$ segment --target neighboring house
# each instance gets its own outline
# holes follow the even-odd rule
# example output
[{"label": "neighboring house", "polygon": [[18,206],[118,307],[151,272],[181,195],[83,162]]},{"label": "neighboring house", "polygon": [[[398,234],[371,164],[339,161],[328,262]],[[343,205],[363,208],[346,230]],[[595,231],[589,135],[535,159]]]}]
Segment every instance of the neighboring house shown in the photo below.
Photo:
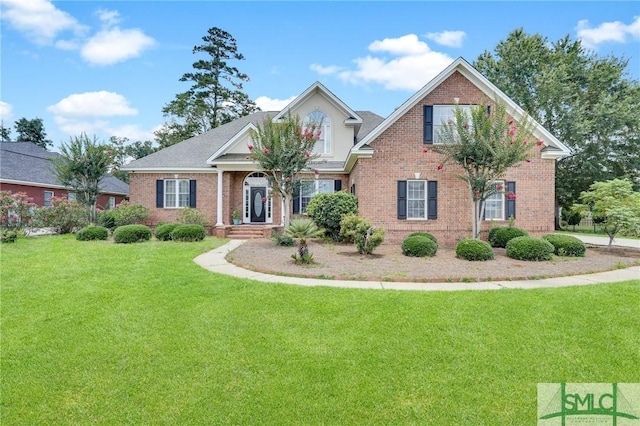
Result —
[{"label": "neighboring house", "polygon": [[[214,226],[216,235],[228,235],[234,209],[240,211],[243,224],[280,225],[281,202],[278,196],[262,198],[270,192],[268,182],[258,165],[248,159],[251,131],[267,117],[277,120],[290,112],[303,118],[322,119],[323,131],[314,151],[321,155],[311,166],[311,171],[301,174],[302,185],[290,208],[293,213],[304,213],[307,203],[315,194],[342,190],[357,195],[360,214],[387,231],[387,242],[399,242],[409,233],[420,230],[430,232],[446,245],[471,235],[471,201],[467,184],[455,176],[459,171],[452,165],[438,170],[442,157],[432,152],[423,153],[424,148],[436,143],[438,126],[452,116],[454,104],[466,106],[499,99],[507,104],[509,114],[516,120],[522,119],[523,111],[503,93],[460,57],[385,119],[371,112],[353,110],[317,81],[280,112],[258,112],[239,119],[130,163],[122,169],[130,172],[131,203],[144,205],[151,210],[151,224],[174,220],[183,207],[195,207],[202,211]],[[554,224],[554,195],[555,161],[569,154],[568,148],[536,122],[533,135],[544,143],[537,147],[530,161],[510,170],[504,178],[504,187],[516,193],[516,200],[506,200],[503,195],[493,196],[487,203],[486,229],[492,224],[506,225],[510,216],[515,216],[517,225],[535,234],[553,231]]]},{"label": "neighboring house", "polygon": [[[52,197],[64,197],[70,199],[75,199],[75,193],[69,191],[57,181],[51,159],[60,154],[48,151],[30,142],[0,142],[0,191],[25,192],[28,196],[33,198],[33,202],[40,206],[50,206]],[[101,209],[113,208],[127,198],[129,194],[129,186],[125,183],[113,176],[106,176],[100,181],[99,186],[101,193],[97,202],[97,207]]]}]

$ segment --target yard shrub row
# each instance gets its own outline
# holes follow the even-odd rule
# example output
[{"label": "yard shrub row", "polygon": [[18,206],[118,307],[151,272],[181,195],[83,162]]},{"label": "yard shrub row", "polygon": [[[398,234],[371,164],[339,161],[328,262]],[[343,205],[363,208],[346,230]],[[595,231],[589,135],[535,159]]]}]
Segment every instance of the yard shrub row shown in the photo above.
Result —
[{"label": "yard shrub row", "polygon": [[148,226],[136,224],[131,225],[126,225],[118,227],[114,230],[113,235],[114,242],[119,243],[132,243],[148,241],[150,240],[152,234],[150,229]]},{"label": "yard shrub row", "polygon": [[155,229],[155,238],[162,241],[168,241],[170,240],[187,242],[200,241],[206,237],[206,232],[204,226],[196,224],[161,223]]},{"label": "yard shrub row", "polygon": [[490,230],[488,237],[489,244],[493,247],[498,247],[505,248],[507,244],[511,239],[522,236],[528,236],[527,232],[519,228],[510,226],[508,227],[495,227]]},{"label": "yard shrub row", "polygon": [[172,239],[171,233],[180,224],[174,223],[163,223],[156,226],[155,231],[155,235],[156,239],[163,241],[168,241]]}]

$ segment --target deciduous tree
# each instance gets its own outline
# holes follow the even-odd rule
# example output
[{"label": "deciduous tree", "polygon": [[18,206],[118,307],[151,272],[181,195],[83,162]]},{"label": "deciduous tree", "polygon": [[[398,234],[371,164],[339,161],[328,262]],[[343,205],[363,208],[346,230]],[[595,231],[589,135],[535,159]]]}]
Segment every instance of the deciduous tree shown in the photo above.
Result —
[{"label": "deciduous tree", "polygon": [[[532,147],[543,142],[534,140],[531,134],[531,122],[526,115],[517,123],[507,115],[505,103],[497,101],[490,114],[486,105],[481,104],[471,108],[470,117],[461,107],[455,106],[455,119],[444,124],[439,132],[439,139],[443,144],[435,145],[433,150],[444,155],[445,159],[438,169],[442,169],[446,163],[454,163],[464,171],[458,177],[467,182],[471,195],[473,211],[472,224],[473,238],[479,238],[480,230],[487,198],[498,192],[504,192],[505,188],[496,185],[496,181],[504,177],[507,170],[530,158]],[[506,193],[507,197],[514,197],[515,194]]]},{"label": "deciduous tree", "polygon": [[108,145],[98,143],[97,138],[89,139],[84,132],[79,136],[73,136],[68,144],[62,143],[60,150],[60,155],[52,159],[57,179],[62,185],[76,193],[77,200],[87,208],[88,217],[91,222],[96,222],[96,204],[99,194],[99,181],[108,173],[112,160],[112,153]]},{"label": "deciduous tree", "polygon": [[308,167],[310,161],[318,157],[318,154],[311,154],[314,146],[319,136],[319,123],[307,123],[305,126],[297,115],[289,114],[279,121],[274,121],[268,116],[262,124],[257,126],[257,130],[251,133],[254,144],[249,146],[251,152],[250,158],[258,163],[268,176],[272,191],[279,194],[282,200],[282,226],[288,226],[290,217],[289,208],[295,187],[297,174]]},{"label": "deciduous tree", "polygon": [[577,201],[581,192],[587,190],[594,181],[602,181],[614,178],[629,178],[636,186],[640,185],[640,116],[637,112],[640,108],[640,87],[637,80],[629,79],[626,74],[627,60],[611,56],[602,57],[584,49],[579,41],[572,41],[569,35],[553,43],[539,34],[526,34],[523,29],[516,29],[504,40],[499,42],[492,52],[485,51],[474,61],[474,66],[573,151],[572,155],[557,162],[556,191],[558,204],[567,207]]},{"label": "deciduous tree", "polygon": [[632,184],[629,180],[619,179],[614,179],[604,182],[595,182],[590,186],[590,190],[582,193],[580,197],[584,204],[575,205],[573,208],[585,212],[590,210],[593,217],[598,217],[602,228],[609,237],[609,249],[616,235],[624,233],[636,236],[640,234],[640,192],[633,191]]}]

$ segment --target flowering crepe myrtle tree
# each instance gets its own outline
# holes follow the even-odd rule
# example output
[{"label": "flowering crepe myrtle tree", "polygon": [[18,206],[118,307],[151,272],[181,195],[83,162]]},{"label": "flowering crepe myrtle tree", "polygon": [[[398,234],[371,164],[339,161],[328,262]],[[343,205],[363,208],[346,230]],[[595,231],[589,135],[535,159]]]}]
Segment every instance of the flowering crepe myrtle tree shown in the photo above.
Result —
[{"label": "flowering crepe myrtle tree", "polygon": [[496,101],[495,107],[490,111],[485,103],[471,108],[470,116],[456,104],[455,111],[455,119],[443,124],[437,135],[441,144],[434,145],[433,150],[445,156],[443,162],[437,166],[437,170],[442,170],[447,163],[456,163],[464,172],[457,176],[466,182],[471,193],[473,217],[472,226],[473,238],[479,238],[487,198],[497,193],[504,193],[507,199],[515,199],[515,193],[505,192],[505,188],[495,184],[496,180],[503,178],[507,170],[524,162],[530,162],[532,146],[541,146],[543,142],[534,140],[531,132],[532,122],[527,115],[517,124],[507,113],[504,102]]},{"label": "flowering crepe myrtle tree", "polygon": [[25,192],[19,192],[13,193],[9,191],[0,191],[0,230],[20,229],[26,226],[37,206],[33,201],[33,198],[28,196]]},{"label": "flowering crepe myrtle tree", "polygon": [[251,152],[249,158],[257,162],[267,175],[273,193],[281,194],[282,210],[281,222],[282,226],[288,226],[290,221],[289,207],[297,184],[296,175],[303,170],[308,169],[309,163],[320,155],[311,153],[320,135],[320,123],[307,122],[303,123],[298,116],[289,113],[282,120],[274,121],[269,116],[251,134],[253,144],[248,147]]},{"label": "flowering crepe myrtle tree", "polygon": [[108,172],[113,160],[113,153],[108,145],[99,144],[96,137],[90,139],[83,133],[79,136],[72,137],[68,144],[62,143],[60,151],[60,155],[52,159],[56,176],[59,182],[66,188],[76,192],[77,200],[87,208],[88,218],[93,224],[96,220],[96,205],[99,195],[99,182]]}]

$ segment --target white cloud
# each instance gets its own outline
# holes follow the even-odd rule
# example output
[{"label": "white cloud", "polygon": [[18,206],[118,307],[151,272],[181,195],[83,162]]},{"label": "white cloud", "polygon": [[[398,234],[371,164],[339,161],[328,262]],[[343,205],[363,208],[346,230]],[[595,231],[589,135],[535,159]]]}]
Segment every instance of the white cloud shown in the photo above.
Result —
[{"label": "white cloud", "polygon": [[127,99],[123,96],[117,93],[105,91],[100,91],[96,92],[88,92],[70,95],[47,108],[51,112],[56,116],[71,117],[97,117],[126,116],[137,115],[138,111],[130,107]]},{"label": "white cloud", "polygon": [[467,34],[463,31],[442,31],[444,32],[428,33],[424,35],[431,40],[432,40],[441,45],[458,48],[462,46],[463,41]]},{"label": "white cloud", "polygon": [[89,28],[79,23],[73,16],[66,12],[59,10],[49,0],[3,0],[0,4],[2,7],[1,19],[6,21],[14,28],[23,33],[30,39],[38,44],[51,44],[58,34],[65,31],[71,31],[77,35],[82,35],[86,33]]},{"label": "white cloud", "polygon": [[287,99],[279,100],[281,99],[272,99],[266,96],[260,96],[254,101],[259,108],[263,111],[281,111],[297,97],[293,96]]},{"label": "white cloud", "polygon": [[336,66],[326,66],[326,67],[319,64],[313,64],[309,66],[311,70],[316,72],[321,75],[327,75],[334,74],[341,70],[343,68]]},{"label": "white cloud", "polygon": [[0,119],[4,121],[13,121],[13,106],[10,104],[6,102],[2,101],[0,101]]},{"label": "white cloud", "polygon": [[598,26],[592,28],[588,20],[580,20],[576,27],[577,36],[581,39],[583,46],[590,48],[596,48],[599,44],[607,42],[626,43],[629,37],[640,39],[640,16],[636,16],[631,24],[625,24],[619,21],[609,22],[603,22]]},{"label": "white cloud", "polygon": [[95,12],[101,22],[102,21],[105,26],[110,27],[114,26],[120,22],[120,15],[118,11],[115,10],[99,9]]},{"label": "white cloud", "polygon": [[106,30],[100,31],[86,42],[81,49],[81,55],[83,59],[93,65],[111,65],[132,58],[140,56],[141,52],[155,44],[155,40],[148,36],[138,29],[122,29],[115,27]]},{"label": "white cloud", "polygon": [[415,91],[422,87],[454,60],[444,53],[434,51],[414,34],[409,34],[398,38],[389,38],[379,41],[372,42],[368,47],[371,52],[387,53],[396,57],[390,58],[383,55],[370,55],[354,59],[355,69],[347,69],[335,65],[325,66],[314,64],[312,69],[318,72],[322,70],[330,71],[344,81],[353,84],[377,83],[390,90],[400,90]]}]

